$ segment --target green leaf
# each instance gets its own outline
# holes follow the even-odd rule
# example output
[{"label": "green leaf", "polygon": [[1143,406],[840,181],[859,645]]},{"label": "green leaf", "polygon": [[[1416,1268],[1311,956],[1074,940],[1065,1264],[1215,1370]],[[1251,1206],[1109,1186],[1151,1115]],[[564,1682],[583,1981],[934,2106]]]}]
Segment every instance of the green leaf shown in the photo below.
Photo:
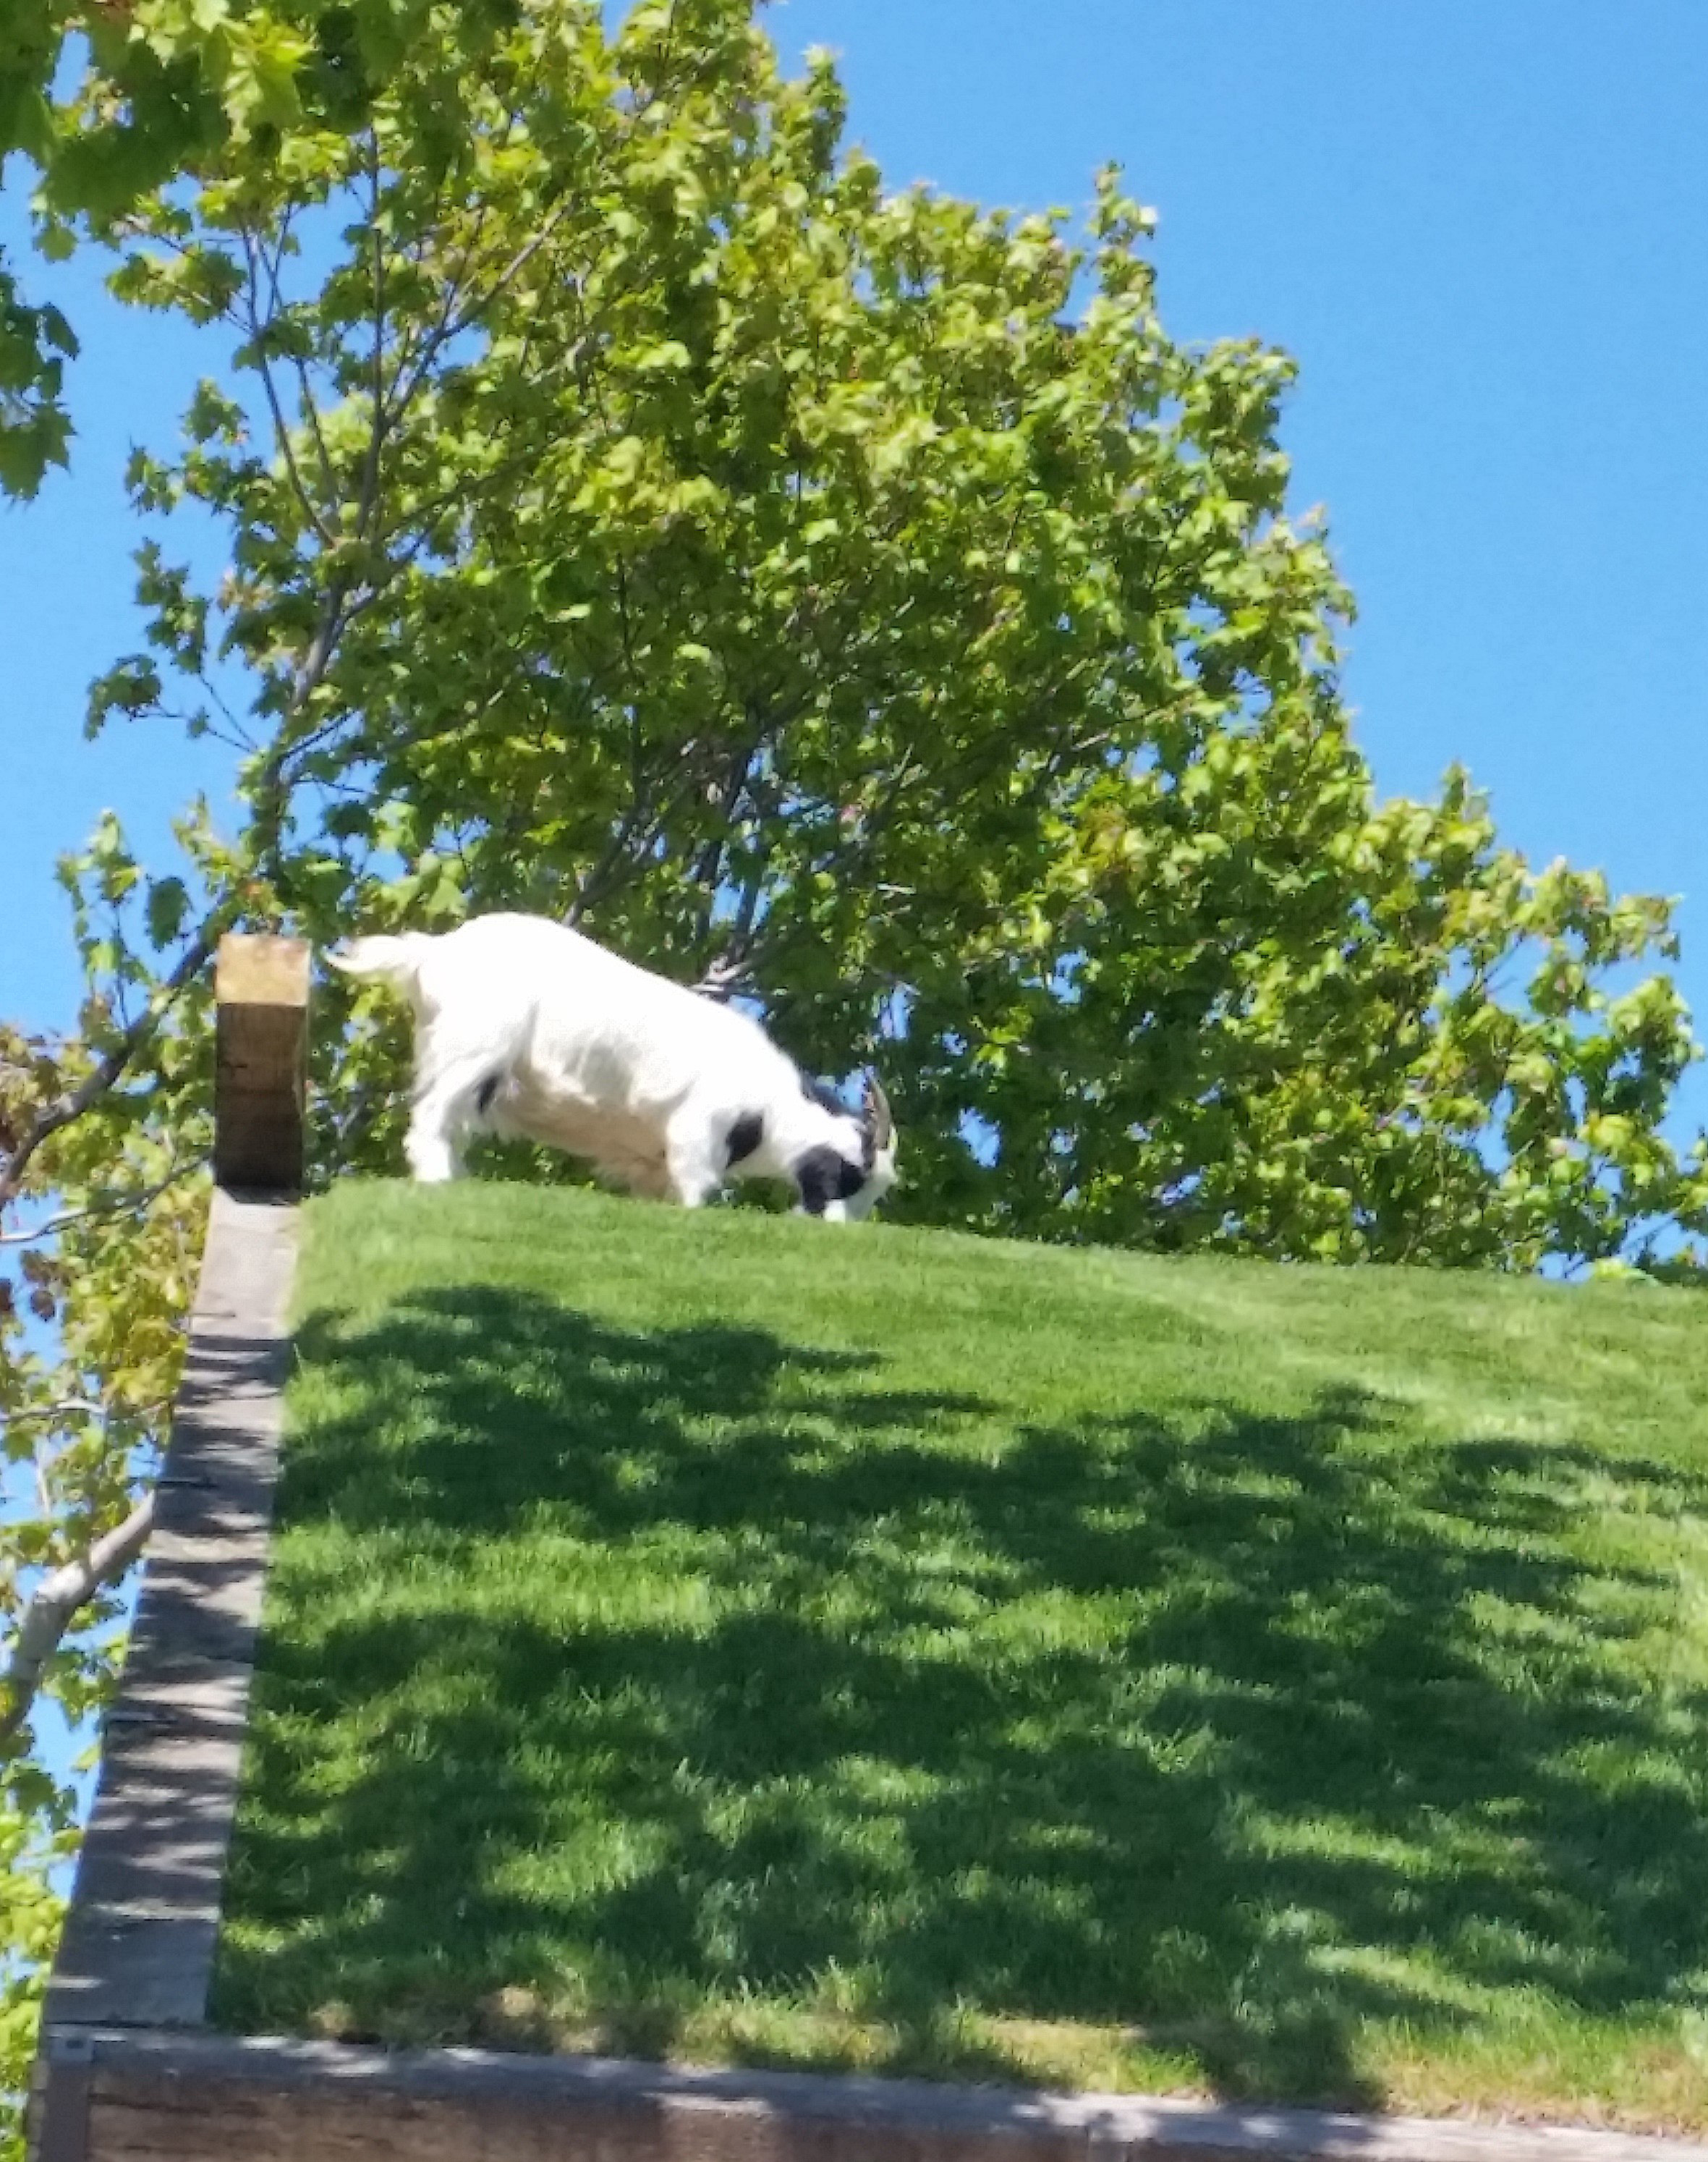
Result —
[{"label": "green leaf", "polygon": [[149,936],[156,949],[165,948],[181,934],[189,907],[189,893],[183,880],[175,875],[149,881],[147,902],[147,920]]}]

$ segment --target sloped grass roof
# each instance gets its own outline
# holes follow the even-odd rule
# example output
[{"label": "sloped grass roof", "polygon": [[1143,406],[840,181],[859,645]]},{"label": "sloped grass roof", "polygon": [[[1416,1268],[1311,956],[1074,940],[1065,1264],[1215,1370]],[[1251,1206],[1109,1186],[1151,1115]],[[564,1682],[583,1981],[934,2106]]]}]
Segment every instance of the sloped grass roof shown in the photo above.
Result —
[{"label": "sloped grass roof", "polygon": [[1684,1292],[1142,1258],[635,1203],[495,1183],[426,1190],[352,1182],[311,1206],[285,1475],[213,2012],[227,2029],[900,2071],[1430,2110],[1461,2107],[1708,2128],[1708,1308]]}]

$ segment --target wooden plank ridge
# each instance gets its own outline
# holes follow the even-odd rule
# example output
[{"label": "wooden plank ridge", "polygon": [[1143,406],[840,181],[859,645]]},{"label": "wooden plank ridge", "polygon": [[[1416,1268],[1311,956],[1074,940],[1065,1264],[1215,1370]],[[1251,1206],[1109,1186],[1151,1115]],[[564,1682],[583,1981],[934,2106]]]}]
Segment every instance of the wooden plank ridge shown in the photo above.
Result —
[{"label": "wooden plank ridge", "polygon": [[748,2071],[699,2071],[589,2057],[528,2057],[458,2048],[405,2051],[295,2040],[112,2029],[84,2037],[91,2162],[1708,2162],[1708,2146],[1677,2139],[1584,2129],[1354,2115],[1115,2095],[1060,2094],[862,2076]]},{"label": "wooden plank ridge", "polygon": [[236,1805],[278,1456],[288,1349],[285,1320],[297,1244],[297,1211],[276,1198],[215,1191],[183,1376],[163,1466],[127,1659],[116,1699],[104,1722],[98,1781],[44,2013],[44,2046],[38,2077],[42,2157],[56,2161],[55,2065],[68,2097],[79,2085],[74,2043],[76,2031],[96,2026],[198,2027],[205,2018],[225,1863]]}]

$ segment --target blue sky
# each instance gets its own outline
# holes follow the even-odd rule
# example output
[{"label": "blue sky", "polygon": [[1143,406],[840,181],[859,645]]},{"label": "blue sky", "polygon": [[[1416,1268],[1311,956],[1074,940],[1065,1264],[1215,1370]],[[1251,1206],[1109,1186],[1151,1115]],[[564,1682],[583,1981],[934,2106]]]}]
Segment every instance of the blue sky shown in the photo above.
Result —
[{"label": "blue sky", "polygon": [[[1708,774],[1708,678],[1697,649],[1708,582],[1707,458],[1708,11],[1700,0],[1653,0],[1618,11],[1575,0],[786,0],[767,19],[789,58],[820,42],[841,54],[853,127],[896,185],[922,177],[992,203],[1084,206],[1096,164],[1119,158],[1133,191],[1158,208],[1162,313],[1179,337],[1258,334],[1297,355],[1302,379],[1284,422],[1298,504],[1325,504],[1338,557],[1360,600],[1346,681],[1382,791],[1427,791],[1457,758],[1491,791],[1504,834],[1540,861],[1562,853],[1627,886],[1684,894],[1684,986],[1708,1027],[1708,882],[1698,872],[1697,811]],[[189,333],[112,308],[90,267],[37,276],[68,309],[86,342],[71,386],[80,432],[73,467],[29,509],[0,514],[0,1010],[45,1021],[67,1018],[73,981],[51,861],[111,802],[153,846],[190,789],[221,781],[220,755],[180,744],[163,728],[122,730],[91,750],[79,736],[86,682],[135,638],[127,603],[132,531],[117,479],[129,441],[164,440],[197,358]],[[21,229],[14,171],[0,224],[8,243]],[[1708,1120],[1708,1078],[1689,1090],[1690,1121]]]}]

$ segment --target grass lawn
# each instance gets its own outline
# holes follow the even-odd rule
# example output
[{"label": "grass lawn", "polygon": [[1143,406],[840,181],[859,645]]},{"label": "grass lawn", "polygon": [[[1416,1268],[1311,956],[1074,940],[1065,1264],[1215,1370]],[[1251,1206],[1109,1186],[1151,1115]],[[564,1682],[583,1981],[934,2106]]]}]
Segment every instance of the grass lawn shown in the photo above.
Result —
[{"label": "grass lawn", "polygon": [[352,1182],[311,1207],[286,1469],[214,2008],[226,2028],[791,2064],[1708,2129],[1708,1305],[1681,1291],[1140,1259],[479,1183],[428,1190]]}]

